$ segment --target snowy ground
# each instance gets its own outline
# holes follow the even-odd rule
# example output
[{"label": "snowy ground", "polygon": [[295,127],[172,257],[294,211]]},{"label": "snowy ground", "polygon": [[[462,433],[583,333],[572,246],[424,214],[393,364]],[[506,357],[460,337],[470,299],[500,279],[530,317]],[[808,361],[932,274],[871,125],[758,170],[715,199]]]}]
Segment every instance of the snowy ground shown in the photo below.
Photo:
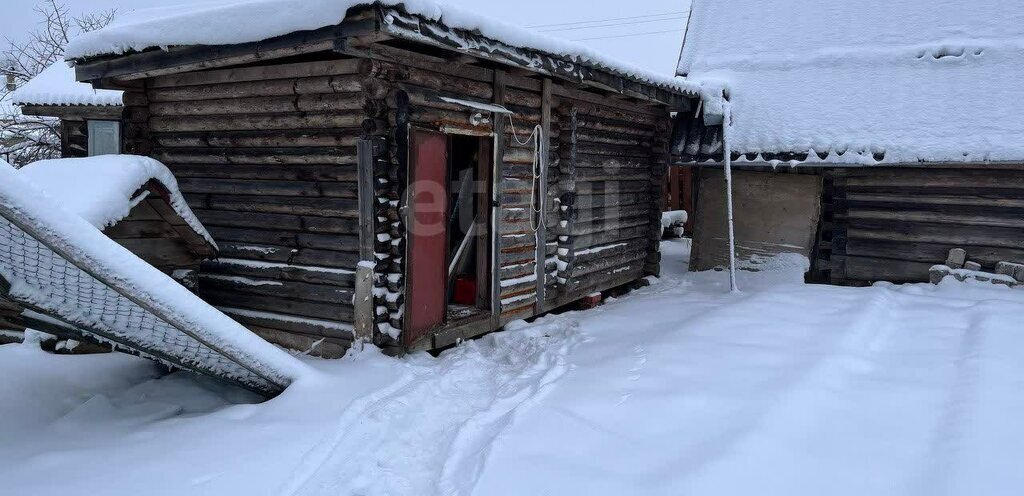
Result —
[{"label": "snowy ground", "polygon": [[685,241],[665,242],[666,273],[660,283],[591,311],[551,316],[465,345],[435,358],[422,354],[397,360],[370,351],[339,361],[310,361],[325,374],[300,381],[278,398],[262,405],[246,393],[183,373],[161,377],[149,362],[118,355],[68,357],[49,355],[26,345],[0,345],[0,478],[3,494],[292,495],[628,495],[839,494],[862,495],[1017,494],[1024,483],[1018,460],[1024,450],[1024,364],[1023,291],[980,284],[951,284],[844,288],[802,285],[799,260],[768,259],[760,272],[741,272],[742,294],[727,294],[724,273],[684,274]]}]

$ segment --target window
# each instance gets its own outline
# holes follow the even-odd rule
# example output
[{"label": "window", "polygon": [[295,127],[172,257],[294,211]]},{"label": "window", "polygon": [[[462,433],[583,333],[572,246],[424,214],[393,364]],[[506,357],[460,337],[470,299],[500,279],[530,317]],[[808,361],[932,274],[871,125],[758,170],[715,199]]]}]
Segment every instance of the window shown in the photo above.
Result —
[{"label": "window", "polygon": [[88,120],[88,155],[92,156],[110,154],[121,154],[120,121]]}]

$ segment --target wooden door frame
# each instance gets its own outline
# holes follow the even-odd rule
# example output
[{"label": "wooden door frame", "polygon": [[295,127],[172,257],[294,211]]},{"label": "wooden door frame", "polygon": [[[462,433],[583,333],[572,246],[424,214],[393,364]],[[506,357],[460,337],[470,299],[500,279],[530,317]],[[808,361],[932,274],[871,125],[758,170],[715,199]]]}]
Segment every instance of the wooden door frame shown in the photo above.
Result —
[{"label": "wooden door frame", "polygon": [[[487,212],[488,218],[486,222],[486,250],[478,250],[476,259],[477,291],[477,300],[483,302],[479,308],[487,312],[485,324],[497,321],[500,309],[500,299],[496,297],[496,276],[500,271],[500,261],[498,249],[500,213],[497,181],[500,176],[497,169],[499,148],[497,134],[493,132],[483,134],[478,131],[464,132],[452,127],[434,128],[414,125],[410,123],[407,130],[408,147],[408,167],[415,167],[412,137],[415,130],[437,132],[448,136],[448,161],[446,165],[450,174],[451,160],[451,137],[456,135],[478,137],[478,158],[477,171],[480,181],[488,185],[488,190],[479,194],[478,205],[479,213]],[[412,237],[407,234],[407,241],[404,255],[406,262],[405,269],[406,291],[411,292],[412,288],[409,277],[411,268],[411,261],[409,254],[413,247]],[[412,200],[413,192],[411,186],[414,174],[410,171],[406,176],[406,190],[407,202]],[[478,323],[474,322],[466,334],[467,338],[480,333]],[[438,328],[432,331],[430,335],[418,340],[437,335],[438,331],[446,330],[447,321]],[[404,319],[402,333],[407,331],[409,320]],[[404,344],[408,348],[422,348],[416,343]],[[451,190],[446,183],[446,191],[450,196]],[[446,252],[452,248],[446,244]],[[444,291],[448,291],[446,280]],[[410,299],[407,293],[406,300]]]}]

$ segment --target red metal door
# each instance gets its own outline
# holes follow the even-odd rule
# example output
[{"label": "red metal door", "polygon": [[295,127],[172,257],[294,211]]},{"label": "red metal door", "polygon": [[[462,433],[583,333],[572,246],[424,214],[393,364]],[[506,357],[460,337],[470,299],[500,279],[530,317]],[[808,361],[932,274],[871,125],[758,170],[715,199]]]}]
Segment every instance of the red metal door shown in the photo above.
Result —
[{"label": "red metal door", "polygon": [[406,267],[408,280],[406,299],[405,326],[403,333],[403,343],[409,345],[443,324],[446,308],[447,262],[448,236],[447,232],[448,200],[447,181],[448,169],[448,136],[438,132],[412,128],[410,132],[409,189],[407,220],[408,240]]}]

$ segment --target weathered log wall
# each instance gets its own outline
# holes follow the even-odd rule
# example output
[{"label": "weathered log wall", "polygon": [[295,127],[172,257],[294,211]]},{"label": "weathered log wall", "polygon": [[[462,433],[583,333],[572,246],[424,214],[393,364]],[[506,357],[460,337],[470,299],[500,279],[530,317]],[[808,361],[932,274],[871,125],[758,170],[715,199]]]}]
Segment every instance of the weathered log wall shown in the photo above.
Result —
[{"label": "weathered log wall", "polygon": [[560,215],[558,224],[552,231],[557,242],[554,270],[549,274],[556,284],[546,295],[548,308],[570,302],[592,293],[627,283],[647,275],[657,275],[660,270],[660,221],[668,159],[669,117],[665,109],[605,98],[596,98],[591,94],[561,86],[555,91],[558,97],[557,118],[560,127],[556,193],[553,209]]},{"label": "weathered log wall", "polygon": [[220,259],[204,264],[200,282],[201,296],[270,341],[292,348],[332,356],[340,355],[352,340],[354,270],[358,260],[359,226],[355,145],[360,139],[382,133],[382,93],[368,61],[341,60],[259,66],[187,73],[150,78],[125,92],[124,133],[126,152],[152,156],[169,166],[189,204],[220,246]]},{"label": "weathered log wall", "polygon": [[[213,70],[149,78],[125,92],[125,145],[129,153],[148,154],[169,165],[194,211],[221,246],[221,259],[203,264],[201,295],[272,342],[329,355],[339,354],[352,340],[354,273],[361,248],[356,144],[372,138],[375,210],[370,222],[376,266],[373,293],[377,345],[396,346],[404,321],[407,234],[400,211],[407,183],[408,127],[412,125],[453,133],[496,137],[493,147],[497,174],[493,185],[500,207],[495,220],[494,325],[529,316],[659,271],[658,239],[669,129],[667,109],[585,92],[568,83],[557,83],[392,48],[377,51],[348,47],[362,58]],[[515,113],[511,123],[503,116],[494,122],[470,122],[477,110],[441,100],[441,96],[506,106]],[[542,227],[531,221],[531,195],[546,194],[546,221]],[[535,182],[534,158],[538,145],[549,160],[546,178]],[[529,137],[537,124],[544,129],[541,143]]]},{"label": "weathered log wall", "polygon": [[827,280],[836,284],[866,284],[874,281],[927,282],[929,266],[944,262],[951,248],[965,248],[970,259],[980,262],[985,269],[992,270],[998,261],[1024,262],[1024,166],[1010,167],[924,167],[909,168],[880,168],[832,169],[825,172],[825,216],[819,245],[817,266]]}]

